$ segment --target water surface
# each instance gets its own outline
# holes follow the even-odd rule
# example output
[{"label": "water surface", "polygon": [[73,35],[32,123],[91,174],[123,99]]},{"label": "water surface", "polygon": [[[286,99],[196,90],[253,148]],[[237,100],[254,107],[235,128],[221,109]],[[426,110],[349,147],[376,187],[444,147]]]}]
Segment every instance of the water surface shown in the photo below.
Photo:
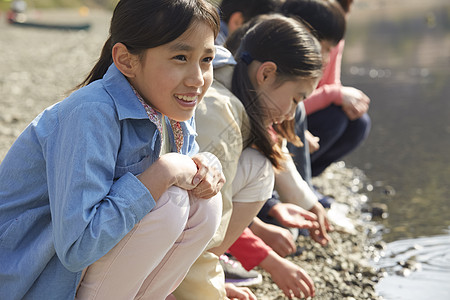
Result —
[{"label": "water surface", "polygon": [[388,242],[387,256],[378,262],[379,266],[397,265],[406,258],[417,258],[423,267],[412,272],[390,270],[389,275],[378,286],[379,293],[387,299],[450,299],[450,149],[450,3],[446,1],[356,1],[347,32],[342,74],[343,84],[357,87],[370,96],[372,102],[369,112],[373,122],[373,128],[367,141],[353,153],[345,158],[347,165],[362,168],[371,182],[367,194],[372,202],[380,202],[388,206],[388,218],[382,221],[383,229],[382,238]]},{"label": "water surface", "polygon": [[376,289],[378,293],[386,299],[400,300],[423,299],[450,299],[450,252],[448,251],[450,247],[450,235],[437,236],[422,238],[401,240],[390,243],[384,258],[379,262],[379,266],[387,270],[388,276],[381,280]]},{"label": "water surface", "polygon": [[[389,218],[384,222],[388,231],[384,235],[384,240],[391,241],[406,238],[437,235],[445,232],[450,226],[450,80],[450,4],[442,1],[443,5],[419,10],[414,14],[399,15],[387,18],[379,11],[363,22],[359,20],[355,27],[350,20],[343,66],[343,84],[356,86],[369,95],[372,101],[369,113],[373,122],[371,134],[365,143],[345,159],[348,164],[362,168],[373,182],[374,190],[369,195],[373,201],[387,203],[389,210]],[[357,14],[363,8],[356,6],[352,14]],[[433,16],[433,22],[427,20]]]}]

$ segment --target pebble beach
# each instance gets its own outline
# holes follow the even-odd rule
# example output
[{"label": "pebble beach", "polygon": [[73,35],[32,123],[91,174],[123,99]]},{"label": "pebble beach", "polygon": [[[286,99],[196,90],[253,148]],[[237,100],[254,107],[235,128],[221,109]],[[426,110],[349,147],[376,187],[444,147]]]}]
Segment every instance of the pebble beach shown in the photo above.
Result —
[{"label": "pebble beach", "polygon": [[[348,168],[343,161],[332,164],[318,177],[313,178],[313,182],[324,195],[332,196],[335,200],[328,212],[328,217],[334,227],[334,231],[330,233],[332,240],[327,246],[323,247],[313,241],[309,237],[301,236],[297,239],[297,245],[304,250],[300,255],[286,258],[303,268],[314,280],[316,295],[313,299],[329,300],[334,299],[344,299],[348,300],[365,299],[384,299],[376,294],[375,287],[376,283],[383,277],[383,271],[376,269],[373,265],[373,261],[378,258],[385,246],[384,242],[377,238],[379,230],[376,223],[371,221],[372,215],[369,200],[365,193],[367,189],[367,180],[362,171],[356,168]],[[259,300],[277,300],[288,299],[271,280],[269,275],[262,270],[258,270],[263,274],[264,284],[253,289]]]}]

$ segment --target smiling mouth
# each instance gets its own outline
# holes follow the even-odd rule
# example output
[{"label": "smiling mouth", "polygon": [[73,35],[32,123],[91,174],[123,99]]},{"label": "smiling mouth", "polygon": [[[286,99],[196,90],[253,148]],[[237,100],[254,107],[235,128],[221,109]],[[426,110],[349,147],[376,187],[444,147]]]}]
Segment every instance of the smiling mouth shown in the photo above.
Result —
[{"label": "smiling mouth", "polygon": [[193,102],[197,100],[198,98],[198,96],[197,95],[193,96],[181,95],[175,95],[176,98],[182,101],[187,102]]}]

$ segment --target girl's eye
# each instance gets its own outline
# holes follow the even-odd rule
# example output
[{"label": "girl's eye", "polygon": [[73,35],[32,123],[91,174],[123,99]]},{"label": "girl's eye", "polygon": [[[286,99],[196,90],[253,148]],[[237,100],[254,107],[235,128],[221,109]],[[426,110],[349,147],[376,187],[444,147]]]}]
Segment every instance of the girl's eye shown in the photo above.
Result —
[{"label": "girl's eye", "polygon": [[210,63],[212,62],[214,58],[212,57],[207,57],[203,59],[203,62]]},{"label": "girl's eye", "polygon": [[172,58],[174,59],[182,61],[187,61],[187,59],[185,55],[178,55]]}]

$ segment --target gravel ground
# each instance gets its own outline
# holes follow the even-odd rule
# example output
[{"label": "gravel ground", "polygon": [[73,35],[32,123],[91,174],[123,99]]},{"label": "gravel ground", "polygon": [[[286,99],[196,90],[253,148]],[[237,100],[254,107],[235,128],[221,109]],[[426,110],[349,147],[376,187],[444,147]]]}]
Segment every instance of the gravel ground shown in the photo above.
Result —
[{"label": "gravel ground", "polygon": [[[97,58],[107,35],[110,13],[103,11],[91,11],[88,17],[80,17],[76,11],[37,11],[29,12],[29,17],[42,21],[83,22],[89,20],[93,25],[90,31],[75,32],[14,27],[6,23],[5,14],[0,14],[0,67],[0,150],[0,159],[2,159],[13,142],[30,121],[46,107],[64,98],[70,90],[80,82],[90,69]],[[381,299],[374,293],[374,285],[382,274],[370,266],[370,259],[376,252],[369,239],[369,233],[376,231],[375,226],[362,221],[361,207],[368,198],[359,192],[364,189],[364,176],[360,171],[346,168],[341,162],[332,166],[319,178],[314,179],[315,183],[324,194],[330,194],[340,203],[339,208],[346,210],[347,217],[334,218],[343,226],[336,226],[337,230],[332,233],[333,243],[326,247],[320,247],[308,238],[300,237],[297,243],[304,248],[303,254],[291,259],[302,267],[314,278],[316,290],[316,299]],[[286,299],[267,274],[260,270],[264,276],[264,283],[253,290],[260,299]]]},{"label": "gravel ground", "polygon": [[[344,299],[348,300],[363,299],[383,299],[376,294],[374,287],[383,274],[381,270],[374,269],[371,262],[380,255],[380,251],[385,247],[384,242],[376,240],[378,229],[375,223],[370,221],[371,215],[362,212],[370,209],[367,204],[368,198],[363,192],[367,188],[365,175],[359,170],[347,168],[344,162],[338,162],[328,167],[321,176],[314,178],[313,182],[324,195],[330,195],[336,200],[328,212],[329,217],[335,229],[331,234],[332,242],[323,248],[308,237],[299,236],[297,244],[304,249],[301,255],[289,259],[303,268],[313,278],[316,291],[315,299],[327,300],[334,299]],[[276,285],[270,280],[270,275],[260,269],[264,279],[264,284],[253,289],[259,300],[277,300],[288,299]]]},{"label": "gravel ground", "polygon": [[42,110],[56,102],[62,100],[69,91],[79,84],[98,58],[103,43],[106,39],[109,23],[110,13],[99,11],[92,12],[88,18],[81,18],[76,11],[35,11],[29,13],[31,18],[44,22],[48,20],[55,22],[80,23],[89,19],[93,24],[91,31],[65,31],[14,27],[6,23],[5,14],[0,14],[0,112],[0,158],[3,158],[12,143],[20,133]]}]

